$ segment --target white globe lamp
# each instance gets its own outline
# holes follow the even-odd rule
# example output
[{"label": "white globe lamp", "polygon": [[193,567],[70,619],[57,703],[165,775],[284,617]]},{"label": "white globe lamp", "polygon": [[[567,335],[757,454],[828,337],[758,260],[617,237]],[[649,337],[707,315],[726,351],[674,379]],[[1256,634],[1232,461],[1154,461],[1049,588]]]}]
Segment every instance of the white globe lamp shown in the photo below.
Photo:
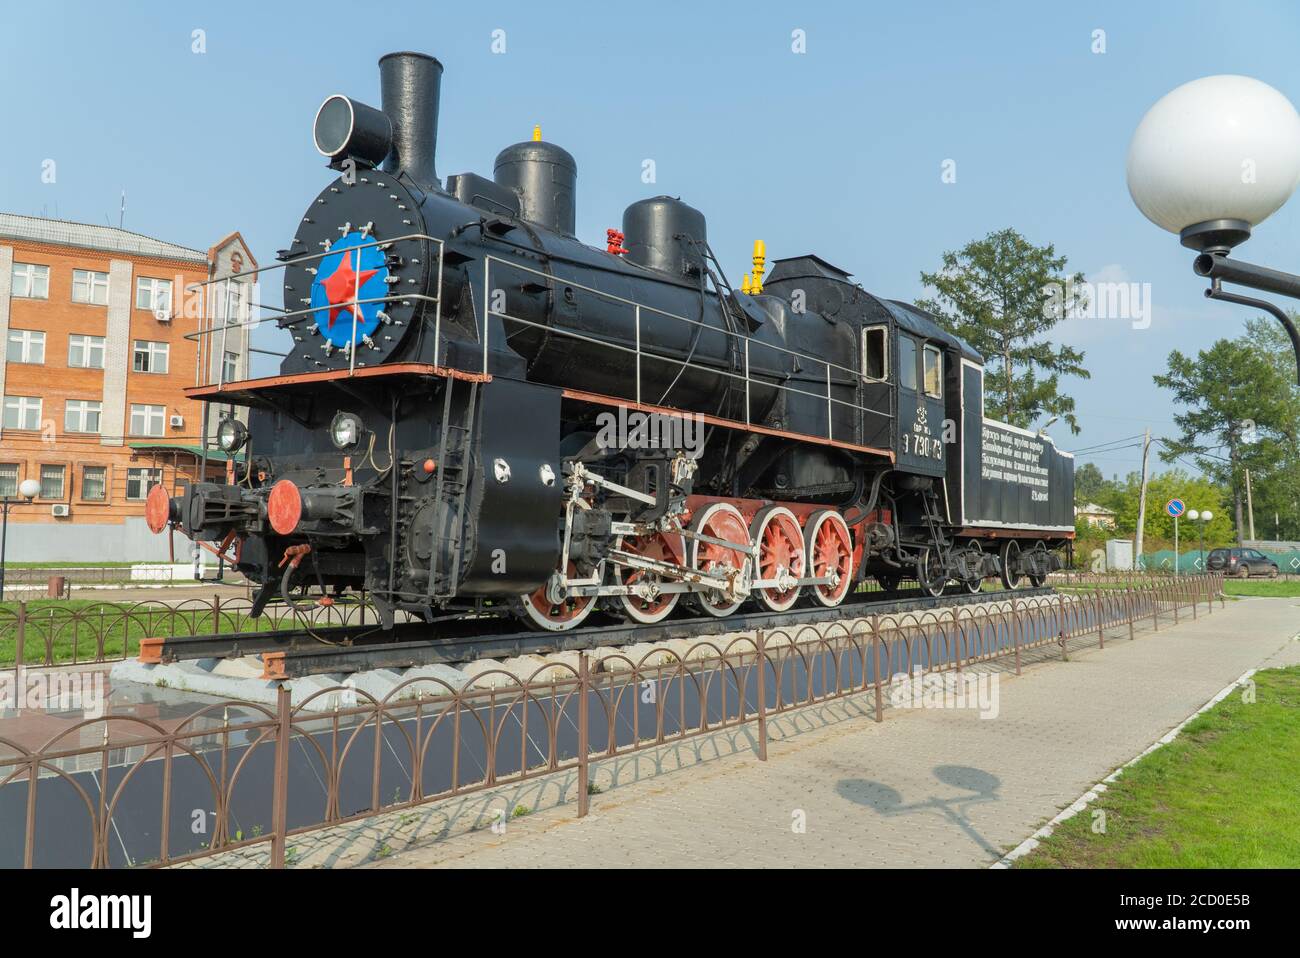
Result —
[{"label": "white globe lamp", "polygon": [[1196,521],[1200,518],[1200,514],[1197,510],[1193,509],[1188,511],[1187,518],[1192,521]]},{"label": "white globe lamp", "polygon": [[1127,160],[1127,182],[1132,199],[1144,215],[1159,227],[1179,235],[1183,244],[1198,251],[1223,254],[1249,237],[1251,230],[1286,202],[1300,183],[1300,115],[1285,95],[1259,80],[1239,75],[1217,75],[1191,81],[1166,94],[1142,118],[1130,144]]},{"label": "white globe lamp", "polygon": [[38,480],[28,478],[21,482],[18,489],[20,495],[27,500],[31,500],[37,497],[40,492],[40,484]]}]

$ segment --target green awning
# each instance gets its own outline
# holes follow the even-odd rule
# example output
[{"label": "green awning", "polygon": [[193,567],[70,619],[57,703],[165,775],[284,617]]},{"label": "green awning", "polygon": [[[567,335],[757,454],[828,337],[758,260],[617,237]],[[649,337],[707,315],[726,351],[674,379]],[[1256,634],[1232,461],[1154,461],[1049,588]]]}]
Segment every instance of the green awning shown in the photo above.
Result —
[{"label": "green awning", "polygon": [[[164,452],[180,452],[189,454],[199,458],[204,457],[205,451],[200,445],[161,442],[128,442],[129,447],[136,450]],[[209,447],[206,451],[207,458],[210,462],[225,463],[230,457],[227,453],[215,447]],[[235,454],[234,459],[239,462],[244,461],[244,453],[241,451]]]}]

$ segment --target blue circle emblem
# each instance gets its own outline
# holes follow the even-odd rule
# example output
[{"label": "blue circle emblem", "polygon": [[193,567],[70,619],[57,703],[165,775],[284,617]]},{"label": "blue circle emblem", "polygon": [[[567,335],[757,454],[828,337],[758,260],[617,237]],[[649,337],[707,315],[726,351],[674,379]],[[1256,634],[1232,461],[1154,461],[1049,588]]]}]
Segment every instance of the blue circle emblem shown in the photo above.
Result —
[{"label": "blue circle emblem", "polygon": [[373,236],[364,235],[359,231],[352,231],[333,243],[329,253],[321,259],[311,290],[311,304],[315,323],[322,336],[335,347],[344,348],[354,340],[359,344],[365,336],[371,336],[380,325],[379,314],[385,305],[381,300],[388,295],[388,285],[385,281],[389,275],[384,253],[375,245]]},{"label": "blue circle emblem", "polygon": [[1185,505],[1182,499],[1174,498],[1169,501],[1166,506],[1166,510],[1171,517],[1179,517],[1185,512]]}]

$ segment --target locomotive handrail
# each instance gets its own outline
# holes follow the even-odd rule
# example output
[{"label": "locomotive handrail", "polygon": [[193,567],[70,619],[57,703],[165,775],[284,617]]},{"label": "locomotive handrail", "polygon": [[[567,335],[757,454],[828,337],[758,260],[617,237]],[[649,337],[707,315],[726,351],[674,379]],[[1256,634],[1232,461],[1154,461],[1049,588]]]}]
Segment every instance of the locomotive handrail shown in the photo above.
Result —
[{"label": "locomotive handrail", "polygon": [[[774,344],[765,343],[752,337],[674,313],[601,290],[543,271],[489,254],[484,256],[485,264],[494,260],[510,268],[534,274],[553,282],[561,282],[565,285],[634,307],[650,311],[688,324],[695,325],[746,341],[754,341],[757,345],[844,371],[855,377],[859,375],[859,370],[839,364],[823,358]],[[493,315],[506,315],[494,310]],[[554,331],[556,327],[545,327]]]},{"label": "locomotive handrail", "polygon": [[[744,424],[752,425],[752,387],[757,380],[763,387],[826,402],[827,439],[834,441],[834,411],[837,406],[889,419],[892,414],[834,396],[835,374],[840,374],[856,392],[859,370],[779,344],[760,341],[747,334],[697,320],[490,254],[483,256],[484,269],[482,343],[482,371],[488,373],[491,316],[633,356],[635,361],[635,403],[642,404],[642,367],[645,359],[706,372],[744,386]],[[493,309],[491,297],[491,263],[539,277],[549,284],[559,282],[610,302],[622,304],[633,311],[634,343],[631,347],[560,326],[551,326],[511,314],[507,309]],[[739,371],[645,351],[641,335],[643,311],[739,340],[744,367]],[[420,231],[389,238],[377,238],[347,248],[359,251],[408,240],[425,240],[437,245],[436,294],[403,292],[377,297],[361,297],[358,288],[344,305],[358,307],[378,303],[421,301],[434,304],[433,331],[434,365],[438,364],[441,351],[441,310],[445,241]],[[813,391],[774,377],[769,381],[752,371],[752,347],[785,355],[825,370],[824,390]],[[248,305],[259,311],[257,319],[230,322],[228,298],[225,302],[225,317],[215,317],[212,327],[186,334],[185,338],[197,341],[221,331],[224,341],[230,329],[252,328],[267,320],[260,310],[274,313],[278,328],[291,329],[307,316],[317,313],[320,307],[310,306],[292,309],[267,305],[255,297]],[[339,251],[324,250],[303,254],[240,274],[241,278],[254,277],[275,270],[317,262]],[[221,277],[189,284],[187,290],[211,286],[228,287],[233,277]],[[349,375],[355,372],[357,359],[355,322],[352,342],[342,347],[349,351]],[[224,363],[219,368],[216,385],[221,388],[226,382]],[[815,374],[811,371],[804,377],[811,383]]]},{"label": "locomotive handrail", "polygon": [[[445,240],[425,233],[416,232],[393,237],[380,238],[348,247],[348,251],[368,249],[409,240],[426,240],[437,245],[437,262],[436,295],[431,296],[426,293],[397,293],[381,297],[360,298],[359,281],[353,299],[338,305],[355,308],[368,304],[418,300],[433,303],[435,307],[434,324],[435,343],[440,339],[443,274]],[[224,301],[225,318],[215,317],[213,327],[185,334],[184,339],[200,342],[205,337],[221,332],[223,353],[228,330],[260,326],[265,320],[263,316],[244,322],[230,322],[228,296]],[[290,328],[306,316],[318,312],[320,308],[312,306],[291,310],[262,303],[259,296],[248,306],[274,313],[279,328]],[[315,253],[307,253],[238,274],[240,279],[257,276],[263,273],[321,260],[340,251],[328,249]],[[234,277],[226,276],[187,284],[186,290],[194,290],[209,286],[228,288]],[[349,373],[354,372],[356,363],[356,325],[353,321],[349,357]],[[226,383],[224,364],[220,364],[216,386],[221,387]]]},{"label": "locomotive handrail", "polygon": [[[835,404],[890,419],[890,413],[834,397],[833,392],[832,369],[847,374],[855,391],[860,371],[829,360],[783,346],[758,340],[748,335],[677,314],[524,265],[489,254],[484,257],[484,318],[482,334],[483,373],[488,373],[489,337],[489,316],[497,316],[516,323],[635,356],[635,403],[642,404],[641,368],[643,356],[649,356],[652,360],[698,370],[744,383],[744,424],[751,425],[750,391],[754,379],[750,366],[750,343],[826,368],[826,392],[813,392],[780,382],[760,380],[765,387],[827,401],[827,439],[833,440],[833,412]],[[494,260],[507,268],[533,274],[551,283],[555,282],[633,308],[634,343],[631,347],[559,326],[553,326],[512,315],[504,309],[493,309],[491,303],[491,264]],[[643,351],[641,337],[641,315],[643,310],[743,341],[743,373]]]}]

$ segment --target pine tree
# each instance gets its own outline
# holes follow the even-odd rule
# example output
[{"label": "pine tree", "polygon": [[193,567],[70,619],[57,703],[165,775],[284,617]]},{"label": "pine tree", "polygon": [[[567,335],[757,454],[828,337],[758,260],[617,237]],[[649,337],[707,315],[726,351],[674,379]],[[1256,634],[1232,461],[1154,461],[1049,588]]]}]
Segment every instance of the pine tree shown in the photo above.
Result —
[{"label": "pine tree", "polygon": [[1010,227],[972,242],[957,252],[945,252],[939,272],[921,274],[921,281],[937,294],[917,304],[935,315],[950,332],[968,341],[985,359],[985,406],[988,416],[1025,428],[1044,415],[1060,416],[1076,435],[1080,430],[1074,413],[1075,401],[1059,391],[1061,376],[1091,377],[1083,365],[1084,353],[1067,346],[1054,346],[1043,337],[1073,311],[1086,306],[1082,274],[1065,275],[1066,257],[1057,256],[1053,245],[1036,247]]}]

